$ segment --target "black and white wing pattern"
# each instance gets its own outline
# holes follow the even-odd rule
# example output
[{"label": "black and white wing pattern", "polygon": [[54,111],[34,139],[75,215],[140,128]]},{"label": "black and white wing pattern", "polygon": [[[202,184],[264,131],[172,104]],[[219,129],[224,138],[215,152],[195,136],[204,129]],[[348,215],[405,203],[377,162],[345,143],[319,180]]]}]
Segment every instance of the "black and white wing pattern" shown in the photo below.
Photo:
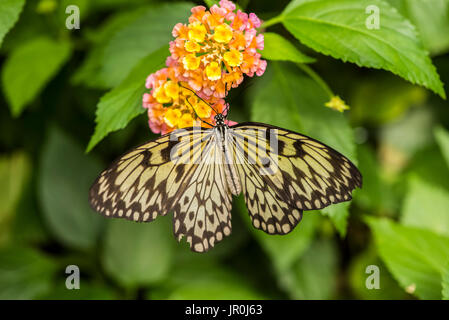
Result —
[{"label": "black and white wing pattern", "polygon": [[153,220],[158,216],[174,211],[173,227],[175,235],[178,240],[185,236],[192,250],[200,252],[208,250],[227,235],[231,234],[231,195],[227,188],[222,168],[213,161],[217,154],[215,138],[213,134],[213,129],[195,128],[189,128],[165,135],[142,145],[123,155],[98,177],[92,186],[89,193],[89,200],[92,208],[107,217],[117,217],[142,222],[148,222]]},{"label": "black and white wing pattern", "polygon": [[195,128],[178,130],[142,145],[122,156],[100,175],[91,188],[89,198],[92,207],[107,217],[116,217],[145,222],[154,220],[157,216],[173,212],[173,232],[179,242],[184,236],[194,252],[205,252],[231,233],[231,217],[232,195],[243,192],[253,226],[270,234],[286,234],[292,231],[301,219],[304,210],[320,209],[334,203],[350,200],[352,190],[362,185],[362,177],[356,167],[345,157],[331,148],[309,137],[280,128],[258,123],[244,123],[228,127],[223,123],[211,129]]},{"label": "black and white wing pattern", "polygon": [[360,172],[350,160],[333,149],[309,137],[277,127],[259,123],[242,123],[229,128],[229,139],[233,148],[245,198],[254,226],[269,233],[284,234],[291,231],[301,218],[303,210],[313,210],[323,208],[331,204],[350,200],[352,190],[362,185],[362,178]]}]

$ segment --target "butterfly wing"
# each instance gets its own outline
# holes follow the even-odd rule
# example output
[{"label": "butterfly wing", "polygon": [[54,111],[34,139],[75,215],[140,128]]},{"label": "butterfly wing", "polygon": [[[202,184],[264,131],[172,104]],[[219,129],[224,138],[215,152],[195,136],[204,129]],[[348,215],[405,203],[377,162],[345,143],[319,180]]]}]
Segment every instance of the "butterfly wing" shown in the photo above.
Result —
[{"label": "butterfly wing", "polygon": [[[309,137],[281,128],[259,123],[241,123],[230,128],[230,138],[237,157],[239,172],[248,208],[253,219],[266,210],[252,206],[255,198],[259,202],[261,197],[265,197],[267,203],[275,204],[274,198],[278,203],[284,203],[282,207],[287,213],[291,212],[290,222],[299,221],[301,215],[293,214],[297,211],[321,209],[331,204],[350,200],[352,190],[362,185],[362,178],[360,173],[350,160],[333,149]],[[252,194],[259,194],[256,198]],[[265,219],[265,224],[269,221]]]},{"label": "butterfly wing", "polygon": [[192,250],[196,252],[205,252],[231,233],[231,219],[232,195],[226,182],[224,170],[222,163],[222,152],[215,140],[215,137],[211,137],[204,155],[181,196],[174,207],[174,233],[179,242],[184,235]]},{"label": "butterfly wing", "polygon": [[117,217],[131,220],[148,222],[154,220],[157,216],[166,214],[170,211],[174,211],[174,232],[178,241],[185,235],[193,251],[205,251],[231,232],[230,216],[231,194],[227,192],[226,185],[222,177],[223,173],[217,165],[211,165],[211,159],[216,156],[216,147],[215,138],[211,129],[191,128],[176,131],[144,144],[123,155],[98,177],[91,188],[89,194],[89,200],[92,208],[107,217]]},{"label": "butterfly wing", "polygon": [[265,177],[260,174],[259,169],[240,149],[238,145],[239,141],[234,140],[231,147],[234,151],[235,159],[243,193],[253,226],[270,234],[286,234],[293,230],[302,218],[302,210],[289,206],[288,203],[278,197],[276,193],[276,189],[266,182]]}]

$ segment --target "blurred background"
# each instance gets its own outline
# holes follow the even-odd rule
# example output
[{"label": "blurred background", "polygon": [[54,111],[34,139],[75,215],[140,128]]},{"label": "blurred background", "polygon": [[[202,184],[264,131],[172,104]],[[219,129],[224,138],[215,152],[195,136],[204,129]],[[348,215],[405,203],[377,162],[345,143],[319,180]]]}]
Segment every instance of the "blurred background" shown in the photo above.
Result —
[{"label": "blurred background", "polygon": [[[448,102],[424,87],[416,86],[387,71],[365,68],[320,54],[302,45],[280,23],[268,29],[283,36],[316,62],[301,68],[291,62],[269,61],[266,73],[261,77],[249,78],[227,98],[231,104],[230,119],[237,121],[261,121],[308,134],[335,147],[358,164],[364,179],[363,189],[355,191],[353,202],[327,210],[305,212],[303,219],[293,232],[285,236],[270,236],[252,228],[243,198],[234,198],[232,215],[233,233],[207,254],[192,253],[185,242],[177,243],[172,233],[171,213],[148,224],[106,219],[91,210],[87,200],[88,190],[95,177],[114,159],[132,147],[155,137],[148,127],[146,114],[137,107],[134,120],[120,124],[122,129],[108,135],[86,154],[86,148],[94,132],[97,106],[107,92],[121,85],[130,71],[142,57],[168,43],[175,22],[186,22],[193,3],[137,0],[38,0],[18,1],[11,0],[0,3],[0,19],[18,20],[4,37],[0,52],[2,87],[0,100],[0,299],[431,299],[449,298],[449,119]],[[449,0],[422,1],[390,0],[390,4],[415,25],[443,83],[449,84]],[[245,1],[238,2],[240,6],[266,20],[279,14],[289,1]],[[68,30],[65,25],[67,5],[80,7],[80,29]],[[343,99],[351,109],[342,114],[323,106],[329,99],[329,90]],[[68,290],[66,267],[74,264],[80,269],[80,290]],[[378,288],[371,288],[373,274],[367,266],[378,267]],[[131,103],[127,96],[116,95],[119,115],[121,106]],[[160,5],[175,15],[168,17],[153,14]],[[144,87],[143,78],[136,101],[140,103]]]}]

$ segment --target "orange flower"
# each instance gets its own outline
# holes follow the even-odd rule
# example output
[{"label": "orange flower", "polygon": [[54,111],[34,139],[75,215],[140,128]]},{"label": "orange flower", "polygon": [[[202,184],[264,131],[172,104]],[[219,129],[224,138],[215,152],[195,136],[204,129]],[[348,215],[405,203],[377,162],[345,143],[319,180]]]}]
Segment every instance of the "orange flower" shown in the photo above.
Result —
[{"label": "orange flower", "polygon": [[221,69],[217,62],[213,61],[206,67],[206,73],[209,80],[217,80],[221,78]]},{"label": "orange flower", "polygon": [[213,97],[200,96],[185,82],[177,81],[176,71],[172,68],[164,68],[152,74],[147,78],[146,87],[151,90],[151,93],[145,93],[143,97],[143,104],[144,108],[148,109],[149,125],[153,132],[164,134],[178,128],[191,127],[193,124],[207,126],[202,121],[213,123],[215,114],[214,109],[222,113],[224,109],[224,100]]},{"label": "orange flower", "polygon": [[261,59],[261,54],[256,50],[262,50],[264,45],[263,35],[257,33],[257,29],[260,25],[260,21],[254,13],[247,14],[237,9],[231,1],[221,0],[218,5],[214,5],[208,10],[202,6],[195,7],[191,10],[192,14],[189,19],[189,25],[176,25],[173,33],[175,40],[170,43],[171,56],[167,61],[167,66],[175,69],[179,79],[188,83],[193,88],[206,96],[225,97],[229,88],[238,86],[243,79],[244,74],[251,76],[264,74],[266,66],[266,61]]}]

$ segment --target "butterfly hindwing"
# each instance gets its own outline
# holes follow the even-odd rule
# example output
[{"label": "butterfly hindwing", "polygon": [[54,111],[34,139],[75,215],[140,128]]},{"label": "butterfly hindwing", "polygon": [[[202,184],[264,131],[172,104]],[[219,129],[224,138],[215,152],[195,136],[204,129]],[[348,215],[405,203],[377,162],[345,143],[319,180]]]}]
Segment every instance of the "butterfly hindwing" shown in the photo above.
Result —
[{"label": "butterfly hindwing", "polygon": [[244,198],[254,227],[262,230],[270,234],[286,234],[292,231],[302,218],[302,210],[290,206],[283,200],[278,197],[275,190],[270,184],[265,181],[264,177],[260,175],[259,168],[252,163],[252,159],[247,157],[240,147],[234,143],[232,147],[235,151],[235,158],[240,178]]},{"label": "butterfly hindwing", "polygon": [[231,233],[231,218],[232,196],[227,185],[221,159],[222,155],[217,143],[214,140],[215,137],[211,137],[211,141],[207,144],[203,159],[195,171],[179,200],[173,209],[174,213],[174,233],[179,242],[184,235],[190,244],[192,250],[198,252],[205,252]]}]

